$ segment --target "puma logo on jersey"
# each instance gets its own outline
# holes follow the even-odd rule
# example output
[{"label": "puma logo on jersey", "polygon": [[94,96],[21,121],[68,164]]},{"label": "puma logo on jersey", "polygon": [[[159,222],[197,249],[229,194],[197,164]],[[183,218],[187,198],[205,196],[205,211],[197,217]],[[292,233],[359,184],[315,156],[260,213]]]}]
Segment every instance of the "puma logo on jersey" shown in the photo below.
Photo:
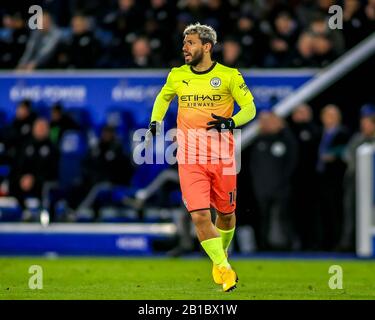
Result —
[{"label": "puma logo on jersey", "polygon": [[182,82],[186,84],[188,86],[190,81],[192,80],[190,80],[186,81],[188,80],[182,80]]}]

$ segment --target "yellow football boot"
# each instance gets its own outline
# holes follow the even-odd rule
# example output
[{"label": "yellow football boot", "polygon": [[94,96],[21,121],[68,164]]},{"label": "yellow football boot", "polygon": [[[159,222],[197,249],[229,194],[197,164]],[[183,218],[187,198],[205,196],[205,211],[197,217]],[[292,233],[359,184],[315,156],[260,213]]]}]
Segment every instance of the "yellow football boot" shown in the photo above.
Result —
[{"label": "yellow football boot", "polygon": [[222,285],[223,283],[222,275],[220,270],[218,266],[214,264],[213,263],[212,273],[213,279],[216,284]]},{"label": "yellow football boot", "polygon": [[[221,278],[221,273],[218,266],[214,264],[213,263],[212,273],[213,279],[216,284],[222,285],[223,283],[222,276]],[[225,252],[226,258],[228,258],[228,252],[226,249]]]},{"label": "yellow football boot", "polygon": [[230,267],[220,267],[219,270],[221,273],[222,282],[223,290],[224,292],[228,292],[234,290],[236,287],[238,280],[238,278],[236,272]]}]

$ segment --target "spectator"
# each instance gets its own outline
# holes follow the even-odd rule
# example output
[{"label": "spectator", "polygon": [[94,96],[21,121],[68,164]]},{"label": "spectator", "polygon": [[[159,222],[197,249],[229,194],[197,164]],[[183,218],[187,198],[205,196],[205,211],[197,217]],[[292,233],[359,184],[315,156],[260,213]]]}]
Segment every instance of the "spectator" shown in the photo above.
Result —
[{"label": "spectator", "polygon": [[314,57],[313,55],[314,63],[319,67],[325,67],[335,60],[337,56],[334,51],[333,42],[326,36],[322,34],[318,35],[315,35],[313,39],[313,47]]},{"label": "spectator", "polygon": [[367,32],[367,36],[374,32],[375,30],[375,0],[368,0],[366,5],[365,6],[364,10],[366,19],[365,23],[366,25],[365,29]]},{"label": "spectator", "polygon": [[159,60],[163,61],[162,67],[166,67],[174,57],[175,52],[168,46],[162,45],[170,41],[170,32],[175,26],[176,22],[175,20],[177,12],[171,3],[166,0],[150,0],[150,7],[147,8],[145,12],[145,18],[144,33],[150,41],[150,46],[154,55],[157,55]]},{"label": "spectator", "polygon": [[251,182],[254,192],[259,212],[256,225],[258,232],[257,239],[259,250],[280,249],[291,249],[292,241],[291,217],[289,207],[291,180],[297,161],[297,146],[296,141],[289,129],[285,126],[284,121],[272,112],[262,112],[259,117],[260,125],[260,133],[251,146],[249,161],[251,178]]},{"label": "spectator", "polygon": [[[21,69],[32,70],[36,68],[87,68],[94,67],[117,68],[126,66],[131,55],[132,45],[136,38],[145,35],[149,40],[149,44],[157,63],[156,67],[176,66],[181,63],[180,34],[188,24],[198,21],[213,25],[222,39],[233,38],[240,43],[246,67],[302,67],[310,62],[309,55],[303,49],[299,50],[301,54],[297,62],[293,53],[300,28],[312,34],[317,45],[318,59],[323,55],[325,57],[312,66],[325,66],[375,30],[375,0],[344,0],[344,33],[340,30],[331,30],[328,25],[328,20],[331,16],[327,10],[338,1],[333,0],[301,0],[296,2],[278,1],[264,1],[183,0],[177,1],[159,0],[137,1],[133,0],[73,1],[68,5],[63,5],[62,0],[56,0],[46,6],[60,26],[66,27],[72,19],[72,12],[81,12],[79,21],[73,23],[75,28],[87,30],[87,16],[97,21],[99,27],[95,34],[102,45],[98,47],[96,39],[92,36],[93,30],[75,32],[71,43],[65,48],[55,43],[56,35],[65,33],[47,31],[48,27],[33,32],[25,48],[23,33],[28,31],[25,27],[25,19],[20,18],[19,14],[3,14],[4,32],[0,33],[0,68],[11,68],[17,65]],[[12,12],[16,6],[5,4],[2,12]],[[300,47],[306,48],[307,36],[303,36]],[[221,54],[218,46],[214,53],[214,57]],[[24,9],[20,12],[26,12],[29,6],[23,5]],[[43,41],[49,42],[47,46],[43,45]],[[174,29],[181,32],[169,32]],[[172,43],[165,47],[163,43]],[[325,56],[329,52],[329,59]]]},{"label": "spectator", "polygon": [[210,25],[223,37],[228,36],[226,33],[228,29],[229,21],[229,15],[231,11],[230,4],[229,6],[228,1],[216,0],[205,0],[204,14],[204,18],[202,21],[202,23]]},{"label": "spectator", "polygon": [[314,15],[320,15],[325,17],[326,19],[329,15],[329,8],[334,5],[336,4],[337,0],[318,0],[313,2],[315,2],[315,7],[312,11],[316,14]]},{"label": "spectator", "polygon": [[102,130],[100,139],[98,145],[91,148],[87,156],[84,161],[84,185],[82,190],[90,190],[86,197],[80,205],[78,210],[94,209],[95,211],[96,217],[98,217],[98,211],[102,203],[98,200],[98,195],[103,192],[111,192],[113,186],[120,185],[128,185],[132,176],[133,168],[130,160],[125,154],[121,145],[116,138],[115,131],[112,127],[104,126]]},{"label": "spectator", "polygon": [[313,59],[314,57],[314,37],[308,32],[304,32],[299,36],[298,40],[297,45],[292,61],[292,66],[295,67],[310,67],[314,66],[316,62],[315,63]]},{"label": "spectator", "polygon": [[[76,12],[80,12],[86,15],[94,17],[97,21],[102,21],[105,16],[109,13],[108,11],[112,12],[115,8],[117,4],[115,0],[89,0],[91,1],[83,0],[75,0],[71,2],[70,6],[65,5],[65,7],[69,7],[69,8],[72,13]],[[66,25],[70,25],[68,24],[71,23],[71,19],[66,19]],[[72,14],[68,17],[71,18]],[[65,1],[60,1],[63,2]]]},{"label": "spectator", "polygon": [[22,16],[20,12],[16,12],[11,14],[3,16],[3,21],[4,27],[10,29],[10,36],[4,41],[0,41],[0,68],[4,68],[9,69],[16,67],[17,64],[23,53],[24,52],[29,35],[29,30],[26,26],[24,17]]},{"label": "spectator", "polygon": [[358,147],[365,143],[375,143],[375,106],[369,104],[364,106],[361,108],[360,119],[360,131],[352,136],[348,143],[344,156],[347,166],[344,179],[344,212],[341,239],[338,248],[341,251],[354,251],[355,247],[355,227],[356,197],[356,152]]},{"label": "spectator", "polygon": [[[6,166],[10,168],[12,164],[12,160],[8,151],[7,138],[7,133],[8,129],[6,125],[0,125],[0,166]],[[7,194],[7,184],[3,184],[3,180],[7,182],[7,175],[6,173],[4,174],[0,174],[0,197]]]},{"label": "spectator", "polygon": [[281,11],[276,17],[274,23],[274,30],[270,37],[269,44],[269,48],[270,52],[266,58],[265,63],[266,67],[289,67],[291,63],[291,49],[293,48],[298,36],[298,26],[296,22],[288,11]]},{"label": "spectator", "polygon": [[334,30],[330,29],[328,23],[326,15],[320,14],[321,15],[316,15],[309,26],[308,31],[313,34],[315,38],[314,43],[316,39],[325,38],[331,41],[331,45],[334,55],[338,56],[342,54],[345,48],[345,42],[341,30]]},{"label": "spectator", "polygon": [[242,48],[243,55],[246,62],[246,67],[253,66],[262,66],[262,62],[266,51],[266,41],[265,36],[260,30],[257,21],[249,14],[242,13],[239,17],[235,22],[235,27],[233,33],[234,38],[239,42]]},{"label": "spectator", "polygon": [[174,7],[166,0],[150,0],[150,5],[147,9],[145,15],[146,19],[146,25],[149,19],[153,19],[158,25],[158,27],[163,34],[166,35],[170,32],[171,28],[174,27],[174,22],[176,11]]},{"label": "spectator", "polygon": [[[317,7],[316,0],[301,0],[296,7],[295,11],[298,18],[299,23],[300,22],[303,29],[307,29],[317,12]],[[326,15],[328,12],[327,10]]]},{"label": "spectator", "polygon": [[105,126],[102,130],[99,142],[97,146],[91,149],[87,159],[87,169],[89,172],[86,177],[91,181],[90,184],[93,184],[104,181],[109,181],[114,184],[127,184],[130,180],[132,173],[132,168],[130,159],[127,158],[123,152],[122,146],[117,139],[114,129],[109,126]]},{"label": "spectator", "polygon": [[367,35],[366,24],[365,25],[366,18],[365,13],[359,0],[344,0],[343,21],[343,30],[346,30],[343,34],[345,41],[346,49],[350,49],[362,40]]},{"label": "spectator", "polygon": [[51,109],[50,133],[50,139],[55,146],[59,145],[61,139],[64,133],[68,130],[80,130],[79,125],[75,122],[73,118],[66,113],[65,113],[61,104],[57,103],[57,104],[53,105]]},{"label": "spectator", "polygon": [[43,28],[33,31],[27,43],[25,51],[18,64],[18,69],[23,70],[32,70],[42,68],[52,68],[56,65],[55,56],[56,50],[60,43],[61,38],[61,34],[59,30],[55,25],[52,18],[48,12],[44,11],[43,14]]},{"label": "spectator", "polygon": [[175,58],[171,62],[171,66],[178,66],[183,63],[182,56],[181,39],[181,35],[186,27],[190,24],[194,23],[197,21],[202,21],[205,19],[205,15],[203,3],[201,0],[181,0],[177,5],[178,10],[176,22],[175,32],[172,33],[172,43],[170,50],[173,50]]},{"label": "spectator", "polygon": [[180,10],[181,14],[188,16],[191,22],[196,21],[202,21],[205,19],[205,15],[203,1],[199,0],[187,0],[185,1],[180,1],[181,5]]},{"label": "spectator", "polygon": [[123,67],[126,62],[126,58],[131,54],[131,44],[136,38],[138,32],[142,29],[144,21],[144,15],[139,5],[139,1],[131,0],[117,0],[117,8],[104,16],[103,21],[103,26],[113,34],[113,38],[111,42],[111,47],[109,48],[110,56],[109,67]]},{"label": "spectator", "polygon": [[115,36],[125,36],[132,33],[135,34],[142,26],[144,21],[142,12],[141,7],[137,4],[135,0],[118,0],[116,9],[110,12],[104,17],[103,21],[104,25],[108,28],[113,32]]},{"label": "spectator", "polygon": [[319,146],[317,167],[318,179],[318,207],[319,229],[318,242],[323,250],[329,251],[334,250],[338,243],[340,236],[342,220],[343,200],[343,179],[346,167],[343,157],[344,149],[348,141],[348,134],[346,129],[341,124],[341,112],[337,106],[330,104],[323,108],[321,114],[321,120],[323,124],[323,131]]},{"label": "spectator", "polygon": [[301,249],[306,250],[317,249],[316,247],[314,234],[316,222],[315,207],[316,209],[316,192],[317,188],[316,173],[316,165],[320,133],[319,127],[314,122],[311,107],[306,104],[301,104],[292,112],[290,127],[296,138],[298,143],[298,163],[293,177],[292,188],[292,208],[294,225]]},{"label": "spectator", "polygon": [[5,139],[10,158],[14,158],[16,155],[18,147],[19,148],[30,138],[32,131],[33,124],[36,118],[36,114],[32,111],[31,104],[30,100],[23,100],[17,105],[15,117],[10,126]]},{"label": "spectator", "polygon": [[30,197],[35,197],[41,200],[43,187],[45,182],[56,180],[57,178],[58,152],[52,143],[49,138],[49,128],[48,121],[39,117],[32,126],[32,135],[23,145],[18,151],[15,160],[10,176],[10,195],[15,196],[18,200],[21,206],[25,209],[25,200]]},{"label": "spectator", "polygon": [[131,176],[131,171],[130,160],[125,157],[120,143],[117,139],[113,128],[109,126],[103,127],[98,145],[92,147],[84,162],[86,163],[85,169],[87,170],[86,175],[86,181],[90,181],[90,185],[94,185],[96,183],[104,181],[109,181],[115,184],[127,184]]},{"label": "spectator", "polygon": [[233,39],[228,38],[223,42],[222,49],[222,63],[227,66],[229,67],[238,68],[242,68],[246,66],[246,64],[242,56],[242,51],[241,47],[239,43]]},{"label": "spectator", "polygon": [[156,61],[156,57],[151,54],[152,52],[151,51],[150,44],[148,39],[144,37],[139,37],[133,42],[132,47],[132,56],[131,60],[126,66],[130,68],[150,68],[154,67],[159,66],[162,64]]},{"label": "spectator", "polygon": [[95,37],[88,17],[81,14],[76,14],[71,21],[71,25],[73,34],[70,43],[68,44],[67,57],[67,66],[70,68],[75,68],[80,69],[85,68],[87,69],[95,67],[96,61],[98,60],[100,53],[99,43]]}]

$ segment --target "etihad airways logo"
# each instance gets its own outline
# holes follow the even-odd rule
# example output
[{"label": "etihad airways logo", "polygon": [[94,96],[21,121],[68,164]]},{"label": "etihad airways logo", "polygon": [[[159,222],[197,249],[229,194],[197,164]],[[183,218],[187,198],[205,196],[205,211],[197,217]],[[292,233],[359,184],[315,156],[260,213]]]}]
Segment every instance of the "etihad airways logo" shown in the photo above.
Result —
[{"label": "etihad airways logo", "polygon": [[184,95],[180,96],[180,100],[184,102],[189,102],[196,101],[194,102],[201,101],[220,101],[222,97],[221,95],[216,94],[214,95]]}]

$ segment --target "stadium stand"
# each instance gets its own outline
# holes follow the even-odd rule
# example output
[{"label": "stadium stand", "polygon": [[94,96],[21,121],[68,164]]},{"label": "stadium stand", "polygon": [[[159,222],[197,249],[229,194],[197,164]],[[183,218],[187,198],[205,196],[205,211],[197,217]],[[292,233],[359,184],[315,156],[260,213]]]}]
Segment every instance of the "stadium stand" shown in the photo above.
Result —
[{"label": "stadium stand", "polygon": [[[51,35],[53,45],[47,53],[40,52],[34,47],[47,36],[37,31],[30,31],[26,24],[28,1],[24,2],[23,7],[9,3],[0,9],[0,67],[4,81],[11,90],[0,98],[0,222],[23,221],[25,208],[20,205],[9,187],[9,179],[16,160],[16,148],[24,143],[30,134],[22,135],[22,126],[33,124],[37,116],[50,120],[50,138],[59,148],[58,173],[56,181],[48,181],[42,193],[39,209],[49,209],[52,222],[171,222],[174,209],[182,207],[179,187],[170,183],[163,184],[145,201],[139,201],[139,191],[144,190],[170,169],[169,165],[137,165],[132,158],[134,147],[132,139],[135,130],[147,127],[153,100],[167,74],[166,69],[183,64],[181,53],[181,31],[189,24],[196,21],[212,24],[218,30],[219,42],[213,54],[216,60],[243,70],[255,97],[258,110],[275,108],[276,114],[285,117],[301,103],[309,103],[312,113],[310,121],[314,127],[316,137],[314,153],[318,160],[322,129],[319,115],[322,108],[332,102],[337,104],[343,115],[342,119],[351,136],[359,130],[360,106],[375,104],[372,89],[360,73],[350,70],[351,80],[343,73],[336,80],[328,79],[324,88],[300,101],[288,102],[299,87],[311,80],[317,81],[338,73],[335,63],[347,53],[347,61],[362,40],[370,39],[375,31],[375,1],[292,1],[148,0],[72,1],[65,5],[60,1],[32,1],[43,6],[51,21]],[[112,128],[124,154],[129,158],[126,168],[131,176],[129,183],[112,183],[110,178],[92,181],[85,176],[85,158],[97,148],[104,127]],[[248,171],[248,159],[256,129],[245,128],[242,135],[250,149],[243,149],[242,193],[239,197],[239,224],[254,227],[257,242],[264,238],[259,229],[259,207],[248,202],[256,199],[252,185],[254,178]],[[288,234],[288,245],[265,246],[266,249],[309,250],[355,250],[353,230],[341,244],[339,234],[328,248],[319,245],[317,226],[309,230],[309,239],[304,238],[306,226],[295,211],[287,218],[291,228],[303,228]],[[344,9],[344,30],[330,30],[326,22],[329,18],[328,7],[337,3],[342,4]],[[374,52],[372,48],[356,69],[366,74],[371,84]],[[24,103],[31,105],[31,114],[20,120],[13,111],[15,106]],[[177,108],[172,104],[166,118],[164,131],[175,127]],[[283,186],[292,184],[290,197],[295,208],[295,196],[304,184],[290,178]],[[354,223],[352,214],[339,212],[336,217],[338,225]],[[361,85],[359,98],[348,97],[353,79]],[[65,118],[64,124],[53,118],[52,114],[57,102]],[[301,145],[305,140],[300,137],[309,130],[291,130]],[[266,133],[264,140],[280,142],[278,133]],[[308,197],[312,208],[318,207],[317,197]],[[308,69],[307,77],[294,81],[289,79],[304,73]],[[287,119],[283,125],[293,129],[293,119]],[[46,90],[27,95],[27,86],[37,90]],[[10,136],[13,127],[20,131],[18,137]],[[339,196],[335,201],[344,202],[343,195],[338,192]],[[343,168],[337,181],[345,177]],[[244,246],[238,238],[237,250]],[[340,155],[343,166],[348,165]],[[301,170],[301,161],[295,166]],[[314,162],[309,169],[316,170]],[[63,89],[58,90],[59,80]],[[97,98],[106,92],[106,97]],[[263,176],[259,180],[272,178]],[[97,80],[99,88],[93,85]],[[58,91],[61,96],[53,96]],[[31,220],[39,220],[36,215]]]}]

